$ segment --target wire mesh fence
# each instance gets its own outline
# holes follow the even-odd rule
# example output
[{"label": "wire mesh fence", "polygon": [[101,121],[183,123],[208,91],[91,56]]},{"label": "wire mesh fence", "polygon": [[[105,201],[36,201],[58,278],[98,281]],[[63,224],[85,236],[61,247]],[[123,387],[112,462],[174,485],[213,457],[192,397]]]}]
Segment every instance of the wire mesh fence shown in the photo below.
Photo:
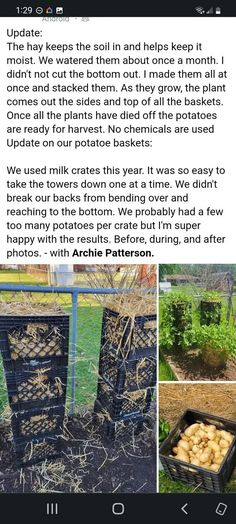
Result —
[{"label": "wire mesh fence", "polygon": [[[107,295],[103,294],[101,288],[98,301],[97,289],[93,288],[95,268],[91,266],[89,270],[93,277],[88,279],[86,272],[80,272],[74,275],[74,282],[79,282],[83,284],[79,294],[76,312],[77,319],[76,326],[76,353],[73,357],[71,347],[73,343],[72,338],[72,329],[70,328],[68,370],[66,403],[68,410],[72,404],[75,411],[82,407],[91,409],[95,403],[99,373],[98,368],[101,343],[101,338],[103,311],[103,301]],[[60,308],[70,317],[70,326],[72,325],[72,315],[73,305],[72,294],[65,288],[64,292],[59,292],[55,286],[52,292],[38,291],[21,291],[5,290],[0,292],[0,303],[11,304],[33,305],[38,304],[46,309],[51,307]],[[43,287],[48,276],[48,270],[44,268],[34,268],[26,273],[18,265],[17,269],[5,270],[5,282],[18,284],[24,288],[24,283],[28,286],[36,284]],[[9,413],[6,381],[2,362],[0,358],[0,416],[4,416]],[[121,267],[113,267],[112,272],[115,284],[119,287],[123,282],[124,274]],[[129,282],[132,283],[137,266],[130,266],[129,275]],[[144,288],[145,281],[140,287]],[[97,279],[99,272],[97,267]],[[74,383],[74,391],[71,384]],[[85,292],[82,291],[86,287]]]}]

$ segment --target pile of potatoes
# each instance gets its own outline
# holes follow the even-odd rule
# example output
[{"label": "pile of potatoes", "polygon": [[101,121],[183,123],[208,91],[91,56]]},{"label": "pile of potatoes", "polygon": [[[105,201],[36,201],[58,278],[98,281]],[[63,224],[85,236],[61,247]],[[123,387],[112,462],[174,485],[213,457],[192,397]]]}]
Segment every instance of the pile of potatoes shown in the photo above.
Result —
[{"label": "pile of potatoes", "polygon": [[178,459],[187,463],[202,467],[212,471],[217,472],[228,451],[230,445],[234,437],[228,431],[222,430],[218,430],[215,425],[200,423],[195,423],[186,428],[184,432],[180,434],[181,439],[178,442],[176,446],[172,450],[174,458]]}]

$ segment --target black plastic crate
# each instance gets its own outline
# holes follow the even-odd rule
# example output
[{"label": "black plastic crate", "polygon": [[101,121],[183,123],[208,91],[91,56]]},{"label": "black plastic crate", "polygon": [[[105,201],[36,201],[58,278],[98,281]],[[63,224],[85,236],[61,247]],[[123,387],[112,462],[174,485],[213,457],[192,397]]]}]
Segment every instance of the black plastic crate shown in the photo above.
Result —
[{"label": "black plastic crate", "polygon": [[[202,488],[212,492],[219,493],[223,492],[225,486],[230,477],[236,462],[236,422],[219,417],[193,410],[187,410],[181,418],[175,427],[164,441],[160,448],[159,456],[165,472],[171,479],[187,483],[193,485],[197,485]],[[187,427],[196,422],[202,422],[208,424],[214,424],[219,429],[223,429],[228,431],[233,435],[235,435],[227,453],[218,471],[214,472],[202,467],[192,465],[169,456],[172,452],[172,448],[175,447],[180,437],[180,435]]]},{"label": "black plastic crate", "polygon": [[63,432],[63,425],[65,410],[64,406],[59,406],[61,407],[43,408],[23,412],[13,413],[11,420],[14,440],[15,443],[19,443],[23,440],[26,441],[31,440],[37,437],[45,437],[61,433]]},{"label": "black plastic crate", "polygon": [[61,455],[62,444],[60,435],[54,435],[56,436],[44,438],[31,440],[30,442],[23,442],[19,444],[15,445],[16,461],[18,467],[29,466],[45,460],[53,460]]},{"label": "black plastic crate", "polygon": [[[130,419],[123,420],[114,422],[115,421],[108,420],[104,418],[102,426],[104,436],[108,441],[112,441],[125,439],[125,443],[129,438],[133,440],[137,435],[143,431],[145,423],[148,417],[142,416],[137,416]],[[101,424],[101,418],[99,418],[99,424]]]},{"label": "black plastic crate", "polygon": [[100,411],[101,413],[108,414],[110,419],[113,421],[126,420],[124,419],[140,416],[148,412],[152,398],[152,388],[129,392],[128,391],[120,395],[115,394],[112,388],[104,381],[99,382],[95,411],[96,412]]},{"label": "black plastic crate", "polygon": [[111,350],[115,350],[121,358],[138,358],[143,355],[148,354],[156,355],[157,339],[156,315],[137,316],[133,319],[127,316],[126,317],[122,316],[118,313],[107,308],[105,308],[103,314],[102,328],[101,347]]},{"label": "black plastic crate", "polygon": [[0,348],[4,359],[15,361],[38,358],[59,357],[68,355],[69,339],[69,315],[33,316],[7,316],[0,315]]},{"label": "black plastic crate", "polygon": [[63,357],[55,357],[27,359],[25,360],[19,359],[15,361],[14,360],[6,359],[3,361],[4,369],[6,374],[11,373],[15,373],[28,372],[34,371],[36,369],[50,369],[54,370],[58,368],[66,368],[68,364],[68,355]]},{"label": "black plastic crate", "polygon": [[119,358],[117,354],[106,349],[102,348],[99,363],[99,375],[113,388],[116,393],[123,393],[123,391],[134,391],[150,387],[154,387],[156,384],[156,357],[152,356],[147,356],[139,359],[129,360]]},{"label": "black plastic crate", "polygon": [[43,407],[60,405],[65,403],[67,380],[67,368],[43,368],[42,366],[36,368],[32,371],[26,371],[19,373],[6,373],[6,378],[10,407],[15,412]]}]

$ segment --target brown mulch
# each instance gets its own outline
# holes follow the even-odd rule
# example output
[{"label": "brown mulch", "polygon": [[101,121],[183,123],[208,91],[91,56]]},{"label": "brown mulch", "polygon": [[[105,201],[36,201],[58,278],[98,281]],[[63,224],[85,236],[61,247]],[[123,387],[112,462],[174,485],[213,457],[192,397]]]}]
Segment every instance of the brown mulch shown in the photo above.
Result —
[{"label": "brown mulch", "polygon": [[159,404],[160,418],[163,418],[169,422],[172,428],[175,425],[186,409],[195,409],[214,415],[216,415],[236,421],[236,384],[178,384],[160,384],[159,397]]},{"label": "brown mulch", "polygon": [[93,425],[91,412],[87,411],[80,415],[69,419],[65,427],[62,453],[61,457],[32,466],[21,469],[17,469],[15,465],[15,459],[10,425],[0,426],[0,492],[5,493],[135,493],[156,493],[156,467],[155,444],[152,427],[145,426],[144,431],[137,436],[124,436],[118,441],[114,443],[106,442],[100,426]]}]

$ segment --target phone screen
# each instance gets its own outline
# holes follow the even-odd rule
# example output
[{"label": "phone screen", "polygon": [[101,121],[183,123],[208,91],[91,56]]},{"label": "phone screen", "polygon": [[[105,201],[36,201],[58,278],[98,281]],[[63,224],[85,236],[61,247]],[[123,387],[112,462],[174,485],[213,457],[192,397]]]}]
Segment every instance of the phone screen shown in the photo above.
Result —
[{"label": "phone screen", "polygon": [[211,522],[231,519],[234,510],[236,443],[236,384],[235,282],[236,278],[234,204],[236,186],[234,177],[235,61],[235,7],[222,4],[128,5],[77,6],[63,2],[3,5],[0,9],[0,114],[1,179],[0,338],[0,501],[10,516],[29,510],[25,518],[31,521],[36,510],[42,520],[61,520],[84,512],[88,517],[100,515],[110,522],[160,516],[193,521],[204,513]]}]

